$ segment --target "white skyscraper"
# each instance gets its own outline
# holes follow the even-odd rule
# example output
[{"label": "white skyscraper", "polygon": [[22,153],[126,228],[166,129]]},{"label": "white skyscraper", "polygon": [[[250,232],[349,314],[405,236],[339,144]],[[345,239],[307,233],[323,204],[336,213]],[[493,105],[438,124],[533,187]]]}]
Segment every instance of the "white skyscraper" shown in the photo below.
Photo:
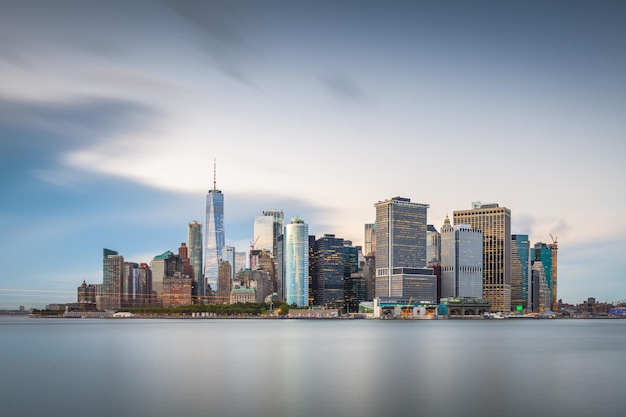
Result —
[{"label": "white skyscraper", "polygon": [[291,304],[295,303],[299,307],[303,307],[308,305],[309,250],[308,225],[300,218],[294,218],[289,225],[285,225],[284,238],[284,296],[286,303]]},{"label": "white skyscraper", "polygon": [[453,228],[447,215],[441,230],[441,298],[473,297],[482,300],[483,268],[483,236],[481,231],[468,225],[455,225]]}]

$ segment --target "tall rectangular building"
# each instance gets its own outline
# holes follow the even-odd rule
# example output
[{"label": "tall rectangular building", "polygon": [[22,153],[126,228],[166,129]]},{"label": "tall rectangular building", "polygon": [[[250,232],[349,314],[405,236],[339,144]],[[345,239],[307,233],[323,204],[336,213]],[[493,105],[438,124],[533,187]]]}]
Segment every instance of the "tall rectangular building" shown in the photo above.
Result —
[{"label": "tall rectangular building", "polygon": [[253,217],[253,238],[251,248],[251,250],[268,250],[273,252],[275,243],[274,234],[274,226],[275,222],[273,216],[262,215]]},{"label": "tall rectangular building", "polygon": [[283,235],[284,219],[284,214],[282,210],[265,210],[262,215],[270,217],[273,219],[273,238],[274,242],[272,251],[274,256],[276,256],[278,248],[278,244],[277,240],[278,236]]},{"label": "tall rectangular building", "polygon": [[509,209],[495,204],[483,204],[479,202],[474,202],[470,210],[453,211],[454,225],[466,224],[473,228],[481,230],[483,234],[483,298],[489,300],[493,311],[509,312],[511,308],[511,213]]},{"label": "tall rectangular building", "polygon": [[520,312],[526,310],[529,305],[529,292],[532,279],[530,265],[530,248],[528,235],[522,234],[513,234],[511,240],[512,240],[511,251],[511,298],[512,310]]},{"label": "tall rectangular building", "polygon": [[426,237],[428,204],[412,203],[409,198],[395,197],[390,200],[381,201],[375,204],[376,212],[376,296],[381,297],[400,297],[404,296],[402,287],[393,286],[393,282],[403,282],[401,281],[392,281],[393,270],[397,268],[421,268],[426,266]]},{"label": "tall rectangular building", "polygon": [[204,297],[205,293],[204,272],[202,266],[203,251],[202,238],[202,223],[197,221],[188,223],[188,229],[189,259],[193,270],[192,291],[192,297]]},{"label": "tall rectangular building", "polygon": [[309,244],[308,225],[300,218],[294,218],[289,225],[285,225],[284,236],[284,252],[283,256],[284,264],[284,286],[283,286],[285,302],[289,304],[294,304],[298,307],[309,306]]},{"label": "tall rectangular building", "polygon": [[120,308],[121,306],[123,288],[124,268],[124,258],[115,251],[107,249],[103,249],[103,282],[102,286],[103,294],[103,299],[102,304],[104,308]]},{"label": "tall rectangular building", "polygon": [[312,261],[312,282],[313,302],[315,305],[324,306],[331,308],[343,308],[344,298],[344,239],[338,238],[333,234],[325,234],[324,236],[314,241]]},{"label": "tall rectangular building", "polygon": [[209,190],[206,197],[205,245],[204,248],[205,253],[204,262],[204,275],[207,287],[210,287],[213,292],[217,292],[218,282],[218,271],[221,260],[222,250],[225,244],[224,217],[224,196],[221,191],[216,188],[216,178],[214,173],[213,189]]},{"label": "tall rectangular building", "polygon": [[483,287],[483,235],[481,231],[466,225],[456,225],[452,227],[447,215],[441,233],[441,298],[461,298],[468,297],[482,299]]}]

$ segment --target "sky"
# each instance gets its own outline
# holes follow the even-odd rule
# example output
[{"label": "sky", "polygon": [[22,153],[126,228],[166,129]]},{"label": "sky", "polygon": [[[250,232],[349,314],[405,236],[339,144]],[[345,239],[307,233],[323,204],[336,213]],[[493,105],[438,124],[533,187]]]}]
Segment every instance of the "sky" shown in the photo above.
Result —
[{"label": "sky", "polygon": [[26,1],[0,0],[0,251],[5,255],[0,280],[0,308],[37,307],[76,300],[76,288],[83,282],[102,283],[102,248],[116,250],[129,261],[144,262],[187,241],[187,223],[204,220],[206,192],[213,186],[214,160],[217,167],[217,187],[224,193],[226,244],[245,252],[252,239],[252,219],[264,210],[283,209],[286,221],[301,216],[315,236],[331,233],[362,246],[365,224],[374,222],[376,202],[399,196],[430,205],[427,222],[440,229],[447,214],[471,208],[472,202],[495,203],[511,209],[513,234],[528,234],[532,243],[558,241],[558,298],[576,305],[589,297],[611,302],[626,299],[626,218],[623,214],[626,144],[626,3],[619,1],[186,1]]}]

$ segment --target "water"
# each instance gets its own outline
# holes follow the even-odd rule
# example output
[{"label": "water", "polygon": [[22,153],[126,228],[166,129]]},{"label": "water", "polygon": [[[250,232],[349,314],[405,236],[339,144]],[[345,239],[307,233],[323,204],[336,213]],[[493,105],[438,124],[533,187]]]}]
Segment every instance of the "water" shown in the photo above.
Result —
[{"label": "water", "polygon": [[0,416],[9,416],[243,416],[390,416],[394,415],[531,416],[561,416],[620,415],[626,405],[623,393],[626,382],[626,320],[373,321],[367,320],[113,320],[0,318],[0,357],[1,363]]}]

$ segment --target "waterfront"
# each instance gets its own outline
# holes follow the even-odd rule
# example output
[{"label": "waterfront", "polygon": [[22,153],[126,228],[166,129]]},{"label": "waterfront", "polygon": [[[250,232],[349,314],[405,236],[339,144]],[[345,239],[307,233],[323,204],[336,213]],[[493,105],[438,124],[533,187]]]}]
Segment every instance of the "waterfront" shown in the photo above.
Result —
[{"label": "waterfront", "polygon": [[157,320],[118,320],[0,318],[0,356],[3,362],[1,415],[38,416],[42,415],[139,416],[327,416],[348,415],[371,416],[403,415],[526,416],[581,416],[621,413],[626,382],[626,320],[416,320],[412,321],[346,320]]}]

